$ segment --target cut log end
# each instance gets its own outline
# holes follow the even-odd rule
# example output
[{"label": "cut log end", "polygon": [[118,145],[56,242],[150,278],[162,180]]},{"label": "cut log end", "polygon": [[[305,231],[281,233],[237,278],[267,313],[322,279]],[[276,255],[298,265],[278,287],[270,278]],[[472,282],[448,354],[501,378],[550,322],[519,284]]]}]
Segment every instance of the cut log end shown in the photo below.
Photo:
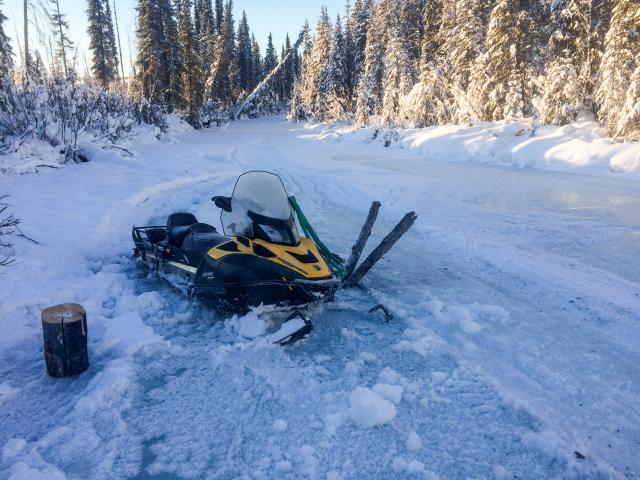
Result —
[{"label": "cut log end", "polygon": [[41,316],[44,342],[44,354],[47,372],[51,377],[58,378],[79,375],[89,367],[87,343],[87,325],[85,308],[78,304],[63,304],[44,309]]}]

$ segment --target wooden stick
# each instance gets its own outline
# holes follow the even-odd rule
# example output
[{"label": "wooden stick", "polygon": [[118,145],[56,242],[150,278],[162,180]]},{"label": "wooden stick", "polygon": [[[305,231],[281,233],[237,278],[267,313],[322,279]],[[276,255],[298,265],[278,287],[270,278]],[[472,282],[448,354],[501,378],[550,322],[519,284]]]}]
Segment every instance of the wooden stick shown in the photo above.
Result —
[{"label": "wooden stick", "polygon": [[416,212],[411,212],[406,214],[403,218],[394,228],[370,254],[351,276],[346,279],[344,286],[348,288],[355,286],[368,272],[393,246],[411,227],[417,218]]},{"label": "wooden stick", "polygon": [[346,271],[345,276],[345,281],[349,279],[355,269],[363,250],[370,235],[374,224],[377,218],[378,213],[381,206],[381,202],[374,201],[371,206],[366,220],[361,230],[358,238],[355,244],[353,245],[351,254],[345,267]]}]

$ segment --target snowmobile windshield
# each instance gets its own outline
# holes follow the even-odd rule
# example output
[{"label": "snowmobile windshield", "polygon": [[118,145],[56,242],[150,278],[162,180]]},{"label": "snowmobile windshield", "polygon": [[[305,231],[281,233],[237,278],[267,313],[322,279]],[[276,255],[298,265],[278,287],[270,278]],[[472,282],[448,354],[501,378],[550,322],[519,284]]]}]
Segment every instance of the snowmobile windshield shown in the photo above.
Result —
[{"label": "snowmobile windshield", "polygon": [[283,183],[279,176],[268,172],[258,171],[253,171],[241,175],[237,181],[231,199],[231,212],[222,211],[221,218],[224,233],[229,236],[244,236],[254,239],[261,239],[274,243],[290,245],[297,245],[300,239],[287,193]]}]

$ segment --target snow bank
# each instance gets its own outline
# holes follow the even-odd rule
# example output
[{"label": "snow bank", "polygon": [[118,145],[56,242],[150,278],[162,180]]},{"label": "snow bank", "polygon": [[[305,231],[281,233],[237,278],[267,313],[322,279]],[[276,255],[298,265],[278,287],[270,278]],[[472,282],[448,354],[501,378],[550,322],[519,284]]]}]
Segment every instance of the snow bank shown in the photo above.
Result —
[{"label": "snow bank", "polygon": [[370,389],[362,387],[357,387],[350,395],[349,399],[350,403],[349,412],[349,417],[357,424],[363,427],[367,428],[388,423],[392,421],[396,416],[396,408],[393,403],[385,399]]},{"label": "snow bank", "polygon": [[438,126],[419,129],[407,129],[389,130],[372,127],[358,129],[350,125],[321,128],[316,124],[305,131],[304,137],[326,139],[343,142],[379,144],[383,146],[415,150],[430,160],[464,162],[545,169],[603,175],[622,174],[640,179],[640,142],[624,142],[605,137],[605,133],[593,119],[583,116],[573,123],[563,126],[535,126],[531,119],[515,122],[484,122],[471,126]]}]

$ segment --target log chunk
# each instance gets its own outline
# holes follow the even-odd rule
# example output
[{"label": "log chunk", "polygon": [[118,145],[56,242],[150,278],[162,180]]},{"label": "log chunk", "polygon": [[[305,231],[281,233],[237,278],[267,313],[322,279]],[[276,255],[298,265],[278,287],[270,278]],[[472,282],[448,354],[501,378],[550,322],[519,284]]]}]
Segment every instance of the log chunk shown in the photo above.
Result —
[{"label": "log chunk", "polygon": [[44,354],[47,372],[51,377],[60,378],[78,375],[86,370],[89,366],[87,342],[87,323],[85,310],[80,304],[63,304],[46,308],[41,315],[44,341]]}]

